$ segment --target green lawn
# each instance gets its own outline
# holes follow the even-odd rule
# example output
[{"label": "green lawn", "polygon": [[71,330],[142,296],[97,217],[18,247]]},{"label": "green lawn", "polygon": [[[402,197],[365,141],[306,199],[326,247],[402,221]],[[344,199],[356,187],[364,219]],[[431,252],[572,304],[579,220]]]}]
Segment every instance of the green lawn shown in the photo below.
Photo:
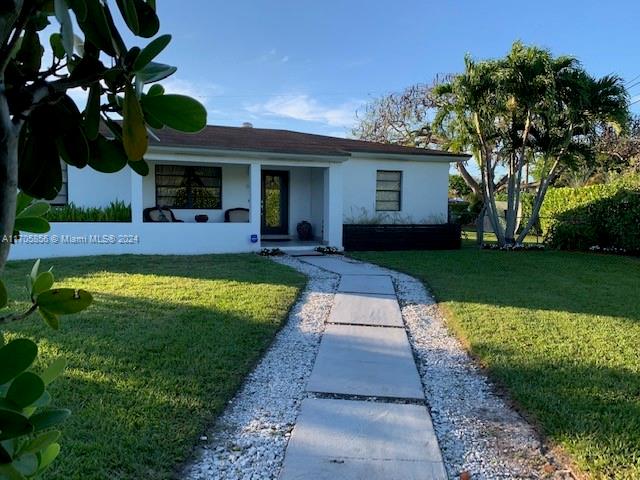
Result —
[{"label": "green lawn", "polygon": [[[37,315],[10,327],[10,334],[26,335],[36,340],[46,362],[58,356],[65,356],[69,363],[67,373],[50,387],[55,405],[72,409],[73,415],[64,427],[61,455],[45,479],[169,479],[190,454],[199,437],[232,396],[277,332],[305,281],[299,273],[254,255],[182,256],[116,256],[43,261],[43,268],[53,264],[60,286],[82,286],[94,293],[95,303],[84,313],[63,318],[61,329],[57,332],[47,328]],[[4,270],[13,298],[24,298],[24,278],[32,262],[10,262]]]},{"label": "green lawn", "polygon": [[580,469],[595,478],[638,479],[640,474],[640,261],[635,258],[564,252],[512,252],[478,251],[467,241],[461,251],[399,252],[364,253],[353,256],[411,274],[427,284],[445,308],[450,326],[488,369],[493,378],[506,387],[517,404],[528,413],[546,435],[571,455]]}]

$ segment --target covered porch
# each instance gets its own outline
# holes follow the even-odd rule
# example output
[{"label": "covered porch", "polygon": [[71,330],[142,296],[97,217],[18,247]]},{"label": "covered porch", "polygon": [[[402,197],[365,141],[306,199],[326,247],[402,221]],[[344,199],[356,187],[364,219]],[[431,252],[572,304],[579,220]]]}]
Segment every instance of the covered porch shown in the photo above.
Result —
[{"label": "covered porch", "polygon": [[[171,243],[180,242],[183,249],[191,250],[188,245],[192,244],[198,253],[254,251],[264,248],[279,248],[285,250],[308,250],[320,245],[342,246],[342,162],[324,159],[294,158],[290,155],[274,156],[267,159],[244,156],[230,158],[228,152],[223,156],[164,152],[158,148],[146,157],[151,171],[147,177],[131,175],[132,223],[149,232],[157,231],[165,239],[161,242],[169,254],[173,249]],[[154,207],[168,207],[176,222],[153,222],[147,212]],[[175,238],[166,231],[190,233],[187,238]],[[299,237],[298,225],[307,236]]]}]

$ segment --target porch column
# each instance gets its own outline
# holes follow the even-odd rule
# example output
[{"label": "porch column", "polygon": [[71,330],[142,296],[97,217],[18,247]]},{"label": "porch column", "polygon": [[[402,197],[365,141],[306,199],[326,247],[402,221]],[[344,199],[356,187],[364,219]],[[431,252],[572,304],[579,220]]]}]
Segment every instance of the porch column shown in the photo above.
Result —
[{"label": "porch column", "polygon": [[[258,239],[260,239],[261,213],[261,163],[251,163],[250,166],[249,176],[250,180],[250,223],[252,227],[252,234],[258,235]],[[257,241],[256,247],[260,247],[260,240]]]},{"label": "porch column", "polygon": [[336,163],[326,168],[324,172],[324,240],[328,245],[342,249],[343,209],[343,175],[342,164]]},{"label": "porch column", "polygon": [[131,210],[132,218],[131,222],[134,224],[138,224],[143,222],[143,177],[131,170],[130,172],[131,178]]}]

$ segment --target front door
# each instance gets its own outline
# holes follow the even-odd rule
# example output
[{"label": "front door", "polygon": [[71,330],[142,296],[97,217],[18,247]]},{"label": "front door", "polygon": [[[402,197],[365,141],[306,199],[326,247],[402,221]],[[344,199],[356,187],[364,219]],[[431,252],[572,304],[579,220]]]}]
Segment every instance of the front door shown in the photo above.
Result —
[{"label": "front door", "polygon": [[261,233],[275,235],[287,235],[289,228],[288,222],[289,182],[289,172],[285,171],[276,171],[262,170],[262,188]]}]

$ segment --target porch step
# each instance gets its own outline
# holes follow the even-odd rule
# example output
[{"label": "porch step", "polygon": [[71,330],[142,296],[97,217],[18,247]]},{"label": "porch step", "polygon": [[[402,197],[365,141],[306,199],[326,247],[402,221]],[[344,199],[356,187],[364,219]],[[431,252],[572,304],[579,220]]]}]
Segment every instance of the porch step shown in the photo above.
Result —
[{"label": "porch step", "polygon": [[[313,250],[301,250],[299,251],[293,250],[287,253],[293,257],[304,257],[319,256],[323,256],[324,254],[320,252]],[[286,248],[282,250],[286,251]]]}]

